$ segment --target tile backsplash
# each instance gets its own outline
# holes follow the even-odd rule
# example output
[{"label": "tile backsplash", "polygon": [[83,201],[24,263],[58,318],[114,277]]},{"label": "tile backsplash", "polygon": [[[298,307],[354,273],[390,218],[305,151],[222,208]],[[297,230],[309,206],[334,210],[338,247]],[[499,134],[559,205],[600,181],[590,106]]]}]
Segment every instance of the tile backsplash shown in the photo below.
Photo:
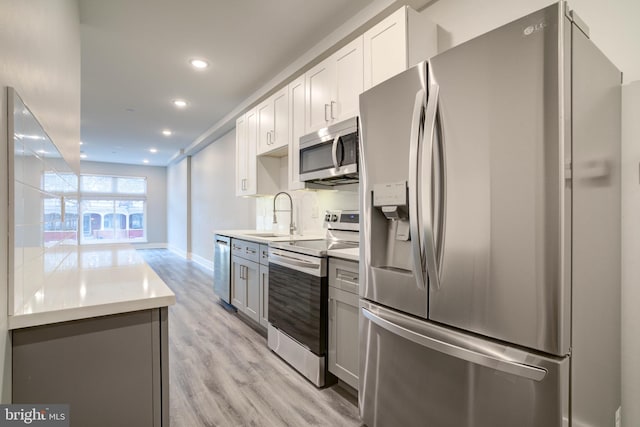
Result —
[{"label": "tile backsplash", "polygon": [[29,300],[42,295],[48,276],[59,268],[77,244],[79,219],[78,214],[78,177],[64,160],[55,146],[17,94],[12,92],[13,116],[11,120],[14,136],[14,148],[11,163],[13,174],[13,193],[12,197],[13,211],[13,261],[10,267],[10,285],[9,312],[13,313],[17,310],[23,311]]},{"label": "tile backsplash", "polygon": [[[343,210],[358,210],[358,191],[328,190],[301,190],[299,191],[289,191],[293,201],[293,221],[296,227],[296,234],[323,234],[325,230],[323,225],[325,211],[338,209]],[[290,212],[277,212],[277,224],[273,224],[273,196],[265,196],[256,199],[256,229],[263,230],[271,230],[278,233],[289,233]],[[289,210],[289,199],[285,196],[278,196],[276,210]]]}]

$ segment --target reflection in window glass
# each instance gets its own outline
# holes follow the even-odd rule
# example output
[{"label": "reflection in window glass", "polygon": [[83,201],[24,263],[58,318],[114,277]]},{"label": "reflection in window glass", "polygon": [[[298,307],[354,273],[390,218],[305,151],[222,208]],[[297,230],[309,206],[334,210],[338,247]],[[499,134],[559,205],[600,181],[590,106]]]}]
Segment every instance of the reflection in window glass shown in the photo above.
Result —
[{"label": "reflection in window glass", "polygon": [[116,180],[116,192],[120,194],[146,194],[146,178],[129,178],[117,177]]},{"label": "reflection in window glass", "polygon": [[143,216],[142,212],[137,214],[131,214],[129,217],[129,228],[133,230],[138,230],[143,228]]},{"label": "reflection in window glass", "polygon": [[114,189],[113,188],[113,178],[108,176],[86,175],[81,175],[81,182],[80,191],[87,193],[112,193]]},{"label": "reflection in window glass", "polygon": [[78,207],[77,200],[64,198],[65,203],[64,216],[61,204],[63,199],[62,197],[51,197],[43,200],[43,221],[44,241],[47,246],[51,246],[57,243],[65,241],[77,241],[78,213]]},{"label": "reflection in window glass", "polygon": [[144,217],[145,200],[101,199],[86,199],[81,201],[81,209],[83,213],[83,224],[82,243],[106,243],[124,241],[146,241]]}]

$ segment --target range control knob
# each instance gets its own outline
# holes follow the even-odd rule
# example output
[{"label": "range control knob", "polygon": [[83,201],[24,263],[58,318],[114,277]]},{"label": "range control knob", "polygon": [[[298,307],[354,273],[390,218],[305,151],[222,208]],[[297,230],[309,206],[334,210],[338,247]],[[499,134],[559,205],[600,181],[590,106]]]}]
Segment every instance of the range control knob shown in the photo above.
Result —
[{"label": "range control knob", "polygon": [[331,218],[331,215],[327,213],[325,216],[325,218],[324,218],[326,222],[329,222]]},{"label": "range control knob", "polygon": [[339,217],[335,214],[332,214],[331,217],[331,221],[333,222],[337,222],[338,218]]}]

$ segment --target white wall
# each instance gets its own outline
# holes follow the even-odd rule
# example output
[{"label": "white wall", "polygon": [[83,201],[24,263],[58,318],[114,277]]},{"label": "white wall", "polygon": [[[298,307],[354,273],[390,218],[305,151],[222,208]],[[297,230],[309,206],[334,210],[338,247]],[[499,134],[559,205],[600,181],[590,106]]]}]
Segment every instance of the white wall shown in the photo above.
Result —
[{"label": "white wall", "polygon": [[[0,0],[0,88],[2,88],[0,104],[0,172],[0,211],[0,241],[7,242],[8,215],[7,208],[7,143],[7,121],[6,86],[13,86],[41,123],[43,127],[70,165],[79,171],[80,105],[80,45],[79,16],[77,2],[73,0],[40,0],[24,1]],[[4,307],[0,312],[0,402],[8,404],[11,400],[11,350],[10,339],[7,329],[7,243],[0,245],[0,307]]]},{"label": "white wall", "polygon": [[22,1],[0,0],[0,86],[13,86],[26,104],[33,112],[72,169],[77,173],[79,169],[80,111],[80,44],[78,4],[76,0],[42,0]]},{"label": "white wall", "polygon": [[[636,0],[618,0],[612,1],[590,0],[570,0],[569,5],[590,28],[591,38],[598,46],[624,73],[625,82],[631,82],[640,79],[640,55],[638,47],[640,42],[640,26],[637,22],[640,18],[640,2]],[[550,0],[492,0],[488,1],[466,0],[441,0],[434,2],[423,10],[433,22],[441,27],[438,36],[439,51],[445,50],[522,16],[551,4]]]},{"label": "white wall", "polygon": [[640,101],[640,80],[623,87],[622,152],[622,341],[622,375],[623,425],[628,427],[640,425],[640,354],[640,285],[640,169]]},{"label": "white wall", "polygon": [[246,229],[255,228],[255,199],[235,197],[235,128],[192,157],[191,164],[191,198],[192,206],[191,219],[192,253],[193,259],[205,265],[212,266],[213,258],[213,230],[230,229]]},{"label": "white wall", "polygon": [[126,176],[147,177],[147,243],[143,246],[156,246],[161,247],[167,244],[167,167],[119,164],[98,162],[82,161],[80,165],[81,173],[86,174],[95,174],[121,176]]},{"label": "white wall", "polygon": [[167,215],[167,221],[168,247],[173,251],[187,258],[191,252],[190,225],[190,212],[192,208],[190,204],[190,171],[191,157],[186,157],[177,164],[171,165],[167,168],[167,203],[166,207]]}]

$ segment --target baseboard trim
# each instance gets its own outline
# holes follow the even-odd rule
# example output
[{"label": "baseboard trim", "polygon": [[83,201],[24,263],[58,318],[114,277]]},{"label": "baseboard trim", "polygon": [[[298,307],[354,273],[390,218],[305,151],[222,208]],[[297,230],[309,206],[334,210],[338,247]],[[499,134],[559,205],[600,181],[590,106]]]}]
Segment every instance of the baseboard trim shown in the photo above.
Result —
[{"label": "baseboard trim", "polygon": [[205,258],[193,253],[190,254],[191,260],[205,268],[209,270],[213,271],[214,267],[214,265],[213,261],[211,261]]},{"label": "baseboard trim", "polygon": [[136,244],[138,243],[133,243],[132,246],[136,249],[167,249],[169,244],[165,243],[142,243]]},{"label": "baseboard trim", "polygon": [[188,253],[185,251],[174,246],[170,245],[168,245],[167,248],[169,250],[177,255],[182,257],[186,259],[189,259]]}]

